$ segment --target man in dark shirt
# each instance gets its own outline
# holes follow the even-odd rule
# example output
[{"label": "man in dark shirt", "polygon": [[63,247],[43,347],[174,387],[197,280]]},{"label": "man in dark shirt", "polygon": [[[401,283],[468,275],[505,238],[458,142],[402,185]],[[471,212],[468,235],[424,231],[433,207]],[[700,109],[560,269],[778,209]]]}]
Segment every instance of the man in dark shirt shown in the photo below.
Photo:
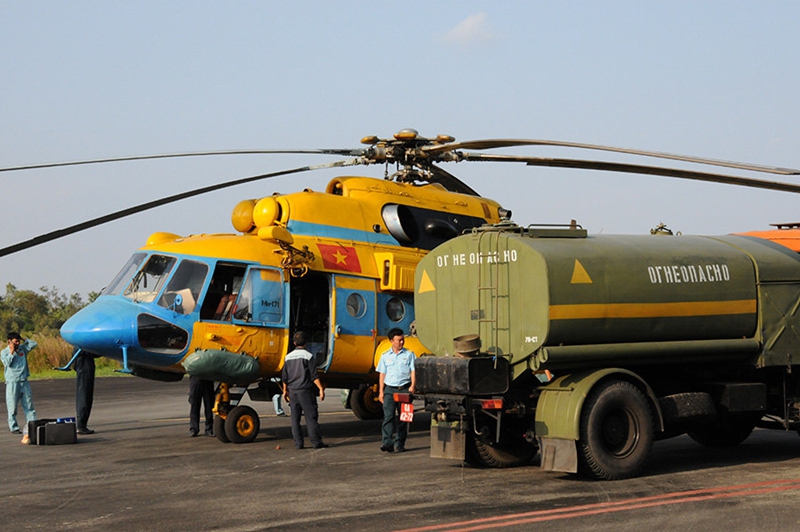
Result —
[{"label": "man in dark shirt", "polygon": [[204,407],[205,421],[205,436],[214,436],[213,429],[213,421],[214,417],[213,410],[215,395],[214,381],[205,380],[194,376],[190,376],[190,389],[189,393],[190,413],[190,436],[195,437],[199,434],[201,402]]},{"label": "man in dark shirt", "polygon": [[81,350],[77,355],[73,364],[73,368],[76,372],[76,411],[77,433],[83,435],[93,434],[94,430],[88,428],[88,421],[92,408],[96,366],[95,365],[95,355],[91,353]]},{"label": "man in dark shirt", "polygon": [[292,352],[286,355],[281,375],[283,390],[283,399],[290,405],[291,411],[292,433],[296,449],[304,449],[304,441],[301,426],[301,417],[304,412],[310,441],[315,449],[329,447],[322,440],[318,422],[318,413],[317,402],[314,392],[315,385],[319,390],[320,400],[324,400],[324,389],[317,375],[314,356],[304,348],[306,344],[306,336],[304,332],[298,331],[293,335],[293,342],[296,347]]}]

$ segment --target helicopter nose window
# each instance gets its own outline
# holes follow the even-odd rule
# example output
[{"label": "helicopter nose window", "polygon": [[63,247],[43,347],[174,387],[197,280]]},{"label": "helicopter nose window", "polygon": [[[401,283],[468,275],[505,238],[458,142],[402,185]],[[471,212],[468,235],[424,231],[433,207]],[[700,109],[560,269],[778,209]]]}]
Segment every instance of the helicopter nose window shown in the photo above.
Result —
[{"label": "helicopter nose window", "polygon": [[188,341],[188,332],[172,324],[150,315],[144,314],[140,314],[137,319],[139,344],[143,348],[153,352],[169,354],[177,354],[187,347]]},{"label": "helicopter nose window", "polygon": [[208,272],[208,266],[204,263],[191,260],[182,260],[163,294],[158,301],[158,305],[170,309],[181,314],[189,314],[194,311],[203,285]]},{"label": "helicopter nose window", "polygon": [[162,255],[152,255],[144,266],[135,276],[123,295],[136,301],[145,303],[154,301],[163,286],[164,283],[176,262],[175,258]]}]

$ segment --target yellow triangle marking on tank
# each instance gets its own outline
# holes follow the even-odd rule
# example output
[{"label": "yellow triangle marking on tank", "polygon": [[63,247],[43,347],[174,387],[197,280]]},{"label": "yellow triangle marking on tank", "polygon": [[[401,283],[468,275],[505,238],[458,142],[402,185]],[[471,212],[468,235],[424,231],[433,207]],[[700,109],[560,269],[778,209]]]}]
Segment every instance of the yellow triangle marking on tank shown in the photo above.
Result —
[{"label": "yellow triangle marking on tank", "polygon": [[591,278],[579,260],[575,259],[574,268],[571,281],[571,284],[594,284]]},{"label": "yellow triangle marking on tank", "polygon": [[420,282],[418,293],[423,293],[437,290],[436,289],[428,275],[426,270],[423,270]]}]

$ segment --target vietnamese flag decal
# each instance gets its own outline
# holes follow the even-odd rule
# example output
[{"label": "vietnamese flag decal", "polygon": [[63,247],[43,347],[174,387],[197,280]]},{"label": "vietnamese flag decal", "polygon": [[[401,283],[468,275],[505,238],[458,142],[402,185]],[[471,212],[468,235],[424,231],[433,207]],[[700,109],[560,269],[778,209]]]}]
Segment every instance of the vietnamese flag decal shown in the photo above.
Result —
[{"label": "vietnamese flag decal", "polygon": [[338,245],[317,244],[323,261],[323,266],[327,269],[332,269],[360,273],[361,269],[357,253],[355,247],[350,247]]}]

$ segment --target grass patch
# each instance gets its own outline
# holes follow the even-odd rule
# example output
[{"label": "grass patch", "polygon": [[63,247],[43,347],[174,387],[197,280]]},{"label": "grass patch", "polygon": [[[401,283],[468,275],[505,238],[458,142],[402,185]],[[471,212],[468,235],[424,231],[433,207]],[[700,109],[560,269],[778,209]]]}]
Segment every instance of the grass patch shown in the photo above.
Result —
[{"label": "grass patch", "polygon": [[[30,380],[66,379],[74,379],[77,374],[73,371],[62,371],[54,369],[48,369],[35,373],[31,373]],[[118,372],[116,369],[109,367],[98,367],[96,369],[96,377],[129,377],[130,375]],[[97,359],[98,362],[103,359]]]},{"label": "grass patch", "polygon": [[[75,378],[75,371],[61,371],[53,368],[62,367],[71,360],[73,352],[73,346],[69,344],[59,336],[55,336],[40,334],[34,334],[30,338],[38,343],[37,347],[28,354],[28,364],[31,375],[31,380],[45,379]],[[122,367],[119,362],[104,357],[96,358],[96,376],[126,376],[116,371]]]}]

